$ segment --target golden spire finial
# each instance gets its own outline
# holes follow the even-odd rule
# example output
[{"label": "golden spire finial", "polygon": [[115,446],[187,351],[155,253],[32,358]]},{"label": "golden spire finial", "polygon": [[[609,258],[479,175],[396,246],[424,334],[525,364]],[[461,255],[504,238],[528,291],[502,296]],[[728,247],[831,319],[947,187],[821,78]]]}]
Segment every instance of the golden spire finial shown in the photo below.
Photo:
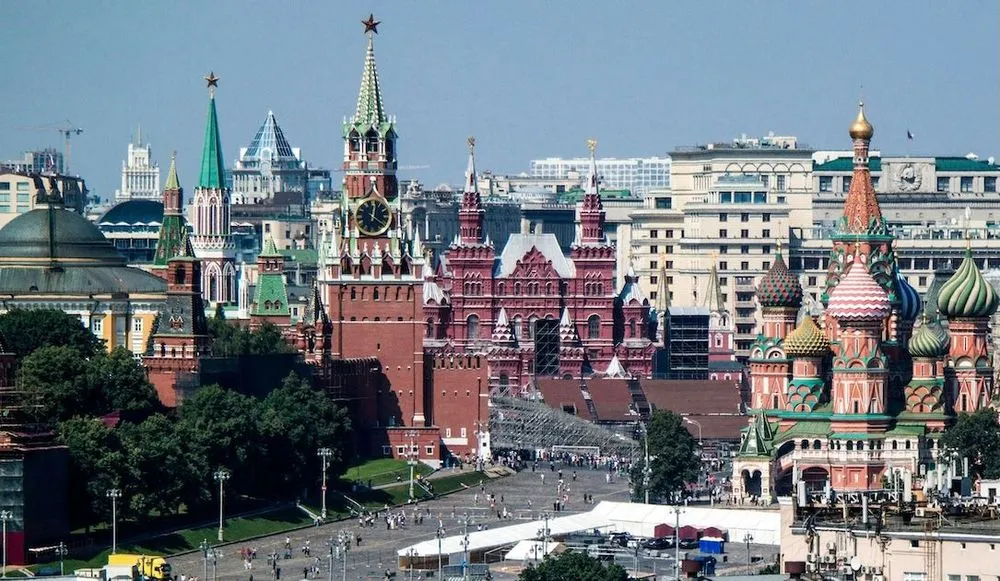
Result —
[{"label": "golden spire finial", "polygon": [[597,145],[597,140],[592,138],[591,138],[586,141],[588,149],[592,155],[595,153]]},{"label": "golden spire finial", "polygon": [[863,101],[859,101],[858,108],[858,113],[856,119],[851,125],[849,131],[850,136],[854,139],[871,140],[874,132],[873,126],[867,119],[865,115]]},{"label": "golden spire finial", "polygon": [[777,254],[781,254],[782,248],[782,242],[779,238],[776,242],[776,252]]},{"label": "golden spire finial", "polygon": [[476,138],[473,136],[469,136],[467,139],[467,143],[470,153],[474,152],[474,148],[476,143]]}]

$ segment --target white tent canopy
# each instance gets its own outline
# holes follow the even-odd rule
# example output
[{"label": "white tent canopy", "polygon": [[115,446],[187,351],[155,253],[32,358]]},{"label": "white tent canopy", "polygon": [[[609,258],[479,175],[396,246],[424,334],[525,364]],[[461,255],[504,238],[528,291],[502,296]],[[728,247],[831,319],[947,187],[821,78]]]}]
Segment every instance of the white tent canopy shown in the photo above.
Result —
[{"label": "white tent canopy", "polygon": [[[642,537],[652,537],[654,527],[662,522],[676,527],[677,517],[673,506],[603,501],[588,512],[549,519],[550,536],[558,537],[574,532],[598,530],[604,532],[621,531]],[[780,545],[780,516],[777,510],[696,507],[692,506],[680,506],[680,526],[689,525],[699,529],[714,527],[728,530],[730,541],[741,541],[748,532],[757,544]],[[468,552],[474,552],[508,546],[514,546],[520,542],[538,539],[545,522],[538,520],[469,533]],[[412,548],[419,557],[437,556],[438,552],[438,539],[431,539],[397,550],[399,557],[405,557]],[[441,538],[441,555],[461,555],[466,549],[462,544],[463,534]]]},{"label": "white tent canopy", "polygon": [[539,560],[546,555],[556,552],[561,552],[562,544],[554,542],[544,543],[540,541],[530,540],[518,542],[504,557],[505,560],[512,561]]}]

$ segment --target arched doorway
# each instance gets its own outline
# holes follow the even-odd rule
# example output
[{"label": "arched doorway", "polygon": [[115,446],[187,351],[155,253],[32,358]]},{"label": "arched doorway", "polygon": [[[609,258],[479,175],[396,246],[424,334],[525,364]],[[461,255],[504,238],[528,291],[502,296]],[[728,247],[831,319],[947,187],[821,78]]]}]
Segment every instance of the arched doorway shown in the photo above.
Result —
[{"label": "arched doorway", "polygon": [[751,470],[749,469],[743,470],[741,475],[743,482],[743,489],[746,497],[760,497],[762,492],[762,472],[758,469]]}]

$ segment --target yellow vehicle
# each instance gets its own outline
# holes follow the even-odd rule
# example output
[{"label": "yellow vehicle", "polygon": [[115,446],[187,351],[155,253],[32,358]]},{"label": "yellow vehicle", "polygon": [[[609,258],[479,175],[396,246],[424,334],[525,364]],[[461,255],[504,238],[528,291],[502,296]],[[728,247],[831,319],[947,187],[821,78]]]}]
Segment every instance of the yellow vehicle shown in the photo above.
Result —
[{"label": "yellow vehicle", "polygon": [[108,556],[108,566],[122,566],[135,567],[138,573],[144,578],[159,581],[169,581],[171,578],[171,567],[162,556],[115,553]]}]

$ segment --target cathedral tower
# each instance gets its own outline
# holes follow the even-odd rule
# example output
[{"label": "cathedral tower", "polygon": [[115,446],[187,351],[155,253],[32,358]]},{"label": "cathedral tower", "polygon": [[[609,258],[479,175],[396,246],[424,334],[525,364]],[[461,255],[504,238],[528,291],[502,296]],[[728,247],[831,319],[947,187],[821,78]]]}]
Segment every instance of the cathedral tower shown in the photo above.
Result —
[{"label": "cathedral tower", "polygon": [[159,232],[159,237],[154,257],[153,272],[162,278],[166,278],[166,273],[168,262],[171,258],[180,254],[187,234],[187,225],[183,215],[183,190],[180,186],[176,168],[176,151],[171,157],[171,162],[162,196],[164,212]]},{"label": "cathedral tower", "polygon": [[750,407],[757,410],[765,410],[769,413],[786,408],[787,402],[788,382],[791,376],[791,364],[785,353],[783,343],[785,338],[795,327],[799,307],[802,301],[803,293],[799,279],[788,270],[779,246],[770,269],[758,285],[756,296],[762,312],[762,329],[752,345],[749,360],[751,374]]}]

